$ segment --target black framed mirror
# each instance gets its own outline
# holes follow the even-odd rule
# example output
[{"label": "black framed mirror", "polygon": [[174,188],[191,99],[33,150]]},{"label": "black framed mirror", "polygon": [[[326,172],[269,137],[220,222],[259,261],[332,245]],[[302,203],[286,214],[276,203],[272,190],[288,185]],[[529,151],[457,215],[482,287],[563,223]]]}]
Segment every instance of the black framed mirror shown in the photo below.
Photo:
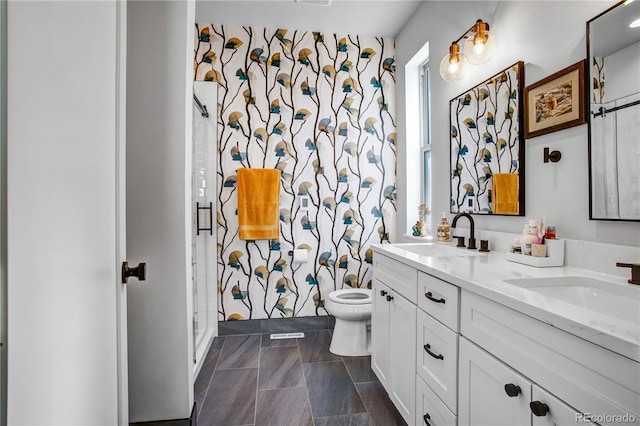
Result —
[{"label": "black framed mirror", "polygon": [[589,135],[589,172],[590,220],[640,221],[640,1],[622,1],[587,22],[586,30],[589,85],[587,86]]}]

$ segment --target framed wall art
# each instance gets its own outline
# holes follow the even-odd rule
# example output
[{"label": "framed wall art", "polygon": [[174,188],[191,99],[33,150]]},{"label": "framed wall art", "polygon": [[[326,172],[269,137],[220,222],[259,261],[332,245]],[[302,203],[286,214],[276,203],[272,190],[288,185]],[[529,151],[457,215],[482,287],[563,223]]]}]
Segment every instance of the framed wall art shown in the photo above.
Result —
[{"label": "framed wall art", "polygon": [[451,100],[450,107],[451,198],[450,203],[450,213],[464,212],[479,214],[508,215],[524,216],[525,212],[524,205],[524,135],[522,123],[523,111],[523,100],[524,64],[521,60]]},{"label": "framed wall art", "polygon": [[580,61],[526,87],[525,92],[526,119],[525,130],[525,138],[530,138],[586,123],[584,92],[584,61]]}]

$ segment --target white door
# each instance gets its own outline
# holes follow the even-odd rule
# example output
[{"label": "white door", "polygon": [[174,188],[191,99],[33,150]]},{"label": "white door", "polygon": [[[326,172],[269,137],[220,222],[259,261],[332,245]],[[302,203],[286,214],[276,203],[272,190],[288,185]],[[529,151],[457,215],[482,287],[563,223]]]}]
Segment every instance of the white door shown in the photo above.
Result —
[{"label": "white door", "polygon": [[120,280],[120,266],[124,258],[123,188],[124,124],[122,107],[124,99],[124,39],[126,21],[123,2],[32,2],[10,1],[8,5],[7,179],[8,229],[8,380],[7,400],[8,424],[35,425],[109,425],[128,424],[126,343],[126,291]]}]

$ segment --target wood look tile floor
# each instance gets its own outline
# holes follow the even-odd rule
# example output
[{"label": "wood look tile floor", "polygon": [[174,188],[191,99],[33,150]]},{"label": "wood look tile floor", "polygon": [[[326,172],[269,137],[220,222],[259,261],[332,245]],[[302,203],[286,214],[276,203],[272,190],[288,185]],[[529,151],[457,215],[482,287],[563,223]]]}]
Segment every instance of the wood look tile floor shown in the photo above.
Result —
[{"label": "wood look tile floor", "polygon": [[195,384],[195,397],[198,412],[197,421],[198,426],[221,425],[338,426],[381,426],[406,425],[370,367],[370,357],[340,357],[328,351],[331,335],[328,330],[305,332],[305,338],[295,339],[271,340],[269,334],[232,335],[217,337],[211,346]]}]

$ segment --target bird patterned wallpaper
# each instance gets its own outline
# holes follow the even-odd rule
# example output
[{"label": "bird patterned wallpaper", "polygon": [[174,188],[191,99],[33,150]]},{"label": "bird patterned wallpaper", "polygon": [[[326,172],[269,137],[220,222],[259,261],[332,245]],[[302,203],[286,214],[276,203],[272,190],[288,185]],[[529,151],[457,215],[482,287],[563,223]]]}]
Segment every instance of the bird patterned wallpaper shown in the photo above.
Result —
[{"label": "bird patterned wallpaper", "polygon": [[[217,247],[219,306],[219,320],[234,320],[327,315],[323,302],[334,289],[371,286],[372,244],[389,242],[396,220],[396,195],[395,52],[394,39],[265,28],[195,24],[194,79],[218,82]],[[267,241],[247,241],[238,239],[237,196],[236,192],[237,168],[273,168],[281,170],[280,239]],[[293,249],[307,250],[307,263],[291,262]],[[301,208],[302,200],[307,201],[307,209]]]}]

